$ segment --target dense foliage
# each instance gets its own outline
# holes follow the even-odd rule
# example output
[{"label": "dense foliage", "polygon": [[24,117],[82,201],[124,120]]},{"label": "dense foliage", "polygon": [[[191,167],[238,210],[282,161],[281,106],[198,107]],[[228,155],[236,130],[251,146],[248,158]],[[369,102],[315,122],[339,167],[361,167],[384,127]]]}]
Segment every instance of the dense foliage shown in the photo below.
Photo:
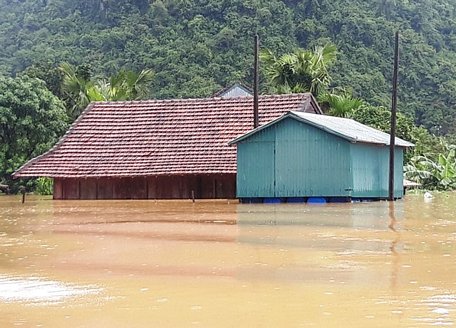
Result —
[{"label": "dense foliage", "polygon": [[427,189],[450,190],[456,189],[456,146],[447,143],[447,142],[441,138],[439,147],[422,155],[417,155],[413,157],[405,167],[405,176],[409,179],[421,183],[423,187]]},{"label": "dense foliage", "polygon": [[[39,155],[50,148],[61,134],[66,130],[68,119],[62,102],[47,89],[43,81],[25,76],[15,78],[0,78],[0,183],[5,182],[12,187],[10,174],[29,159]],[[14,185],[13,191],[18,186]]]},{"label": "dense foliage", "polygon": [[[363,99],[374,105],[389,107],[394,30],[400,29],[402,42],[399,103],[401,112],[410,114],[418,125],[423,125],[435,134],[456,133],[456,83],[453,78],[456,72],[456,2],[449,0],[245,0],[116,0],[0,0],[0,74],[12,75],[23,71],[34,65],[56,67],[66,61],[75,65],[90,64],[96,75],[111,76],[123,69],[139,72],[143,69],[152,69],[157,73],[148,96],[161,98],[209,96],[218,89],[241,79],[248,83],[251,79],[252,46],[254,33],[259,32],[263,46],[269,49],[278,57],[297,48],[310,49],[331,42],[337,46],[338,58],[331,72],[333,85],[350,88],[355,97]],[[54,82],[46,80],[51,90]]]},{"label": "dense foliage", "polygon": [[331,80],[329,69],[336,59],[336,47],[330,43],[325,45],[317,47],[313,50],[298,49],[291,53],[277,57],[268,49],[263,50],[260,57],[264,65],[263,71],[266,78],[266,85],[272,93],[296,93],[309,92],[318,97],[321,93],[325,92],[330,84]]},{"label": "dense foliage", "polygon": [[59,68],[62,75],[59,91],[65,101],[70,118],[76,119],[91,101],[111,101],[138,100],[147,98],[148,94],[148,88],[153,78],[154,74],[151,70],[145,69],[138,73],[132,71],[122,70],[109,78],[92,78],[91,73],[85,65],[74,67],[68,63],[62,63]]}]

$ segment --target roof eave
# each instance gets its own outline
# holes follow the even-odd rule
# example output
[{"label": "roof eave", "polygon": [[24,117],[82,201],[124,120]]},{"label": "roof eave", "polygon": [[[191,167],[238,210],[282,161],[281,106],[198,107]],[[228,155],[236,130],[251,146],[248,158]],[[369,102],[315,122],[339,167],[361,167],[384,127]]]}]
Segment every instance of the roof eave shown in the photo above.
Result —
[{"label": "roof eave", "polygon": [[[264,125],[250,131],[245,134],[240,136],[233,140],[228,143],[228,145],[236,144],[255,134],[260,131],[273,125],[285,119],[286,118],[291,117],[296,120],[307,124],[331,134],[339,137],[352,143],[357,143],[374,144],[379,145],[388,146],[389,144],[381,142],[369,142],[360,140],[356,138],[353,138],[333,130],[323,125],[318,124],[312,121],[306,119],[296,114],[291,110],[280,117]],[[407,145],[399,144],[394,145],[396,146],[405,148],[410,147],[414,147],[414,144],[408,142],[404,140],[401,140]]]},{"label": "roof eave", "polygon": [[45,175],[32,175],[34,176],[20,174],[20,172],[24,170],[31,165],[42,158],[52,153],[58,149],[63,143],[67,137],[71,133],[74,128],[84,116],[84,115],[94,107],[94,103],[92,102],[84,109],[76,120],[72,123],[70,127],[67,131],[51,149],[44,153],[40,155],[35,157],[27,162],[15,171],[11,175],[13,179],[24,177],[40,177]]}]

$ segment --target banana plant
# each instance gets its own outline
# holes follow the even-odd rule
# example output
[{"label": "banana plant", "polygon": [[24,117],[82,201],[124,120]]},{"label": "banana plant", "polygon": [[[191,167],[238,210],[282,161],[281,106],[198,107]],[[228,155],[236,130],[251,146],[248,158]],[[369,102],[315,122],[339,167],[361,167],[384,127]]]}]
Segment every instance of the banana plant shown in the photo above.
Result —
[{"label": "banana plant", "polygon": [[436,155],[434,160],[431,155],[421,155],[412,157],[410,163],[404,167],[406,178],[422,184],[426,188],[444,190],[451,190],[456,189],[456,153],[455,146],[445,143],[442,139],[441,145],[444,150],[444,153],[440,153]]}]

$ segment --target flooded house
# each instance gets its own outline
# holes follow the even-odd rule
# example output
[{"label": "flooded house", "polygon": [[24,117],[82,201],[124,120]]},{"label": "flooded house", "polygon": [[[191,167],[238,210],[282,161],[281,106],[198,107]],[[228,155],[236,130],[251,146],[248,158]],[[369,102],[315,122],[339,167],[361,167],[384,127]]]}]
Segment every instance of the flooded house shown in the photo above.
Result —
[{"label": "flooded house", "polygon": [[[282,116],[247,133],[229,143],[237,146],[237,197],[245,202],[256,201],[274,202],[285,201],[303,201],[310,198],[325,201],[348,201],[352,199],[388,199],[389,153],[390,135],[350,119],[293,111],[290,111]],[[397,137],[395,143],[394,198],[403,198],[403,159],[404,149],[414,145]]]},{"label": "flooded house", "polygon": [[[236,148],[227,144],[231,140],[253,128],[253,96],[233,97],[228,96],[199,99],[137,101],[113,102],[96,102],[89,105],[61,139],[51,150],[28,162],[13,174],[14,178],[49,177],[54,179],[54,199],[168,199],[211,198],[236,198]],[[305,94],[259,96],[259,125],[272,121],[290,110],[321,114],[321,110],[312,95]]]}]

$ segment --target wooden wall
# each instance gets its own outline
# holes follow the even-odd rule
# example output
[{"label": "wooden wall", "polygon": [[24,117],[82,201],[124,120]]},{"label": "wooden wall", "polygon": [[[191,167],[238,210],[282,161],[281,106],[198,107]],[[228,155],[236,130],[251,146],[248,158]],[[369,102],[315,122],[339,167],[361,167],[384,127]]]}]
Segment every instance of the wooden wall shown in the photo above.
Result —
[{"label": "wooden wall", "polygon": [[54,178],[54,199],[192,199],[192,191],[195,198],[200,199],[228,198],[235,198],[236,188],[236,174],[226,174],[224,175],[196,175],[174,176],[139,177],[119,178],[90,178],[72,179]]}]

